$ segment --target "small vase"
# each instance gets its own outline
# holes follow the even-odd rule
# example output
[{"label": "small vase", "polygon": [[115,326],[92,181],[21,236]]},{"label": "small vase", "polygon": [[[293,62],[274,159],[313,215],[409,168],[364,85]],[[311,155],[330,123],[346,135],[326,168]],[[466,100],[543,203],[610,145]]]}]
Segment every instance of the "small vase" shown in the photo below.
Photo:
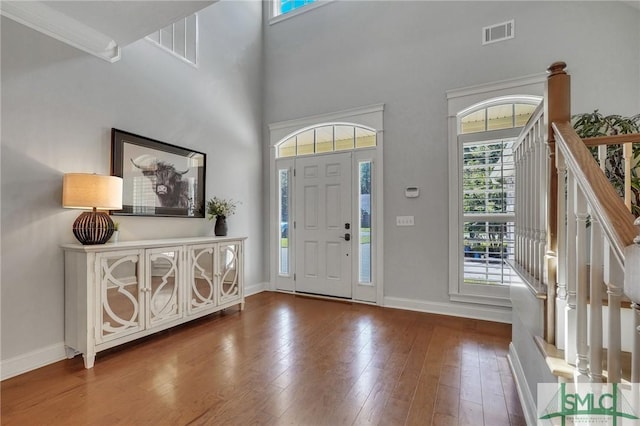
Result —
[{"label": "small vase", "polygon": [[227,228],[226,217],[224,216],[217,216],[216,219],[215,227],[214,228],[214,232],[215,236],[226,236],[227,234]]},{"label": "small vase", "polygon": [[115,231],[114,231],[111,238],[111,242],[114,243],[118,243],[119,239],[119,231],[117,230]]}]

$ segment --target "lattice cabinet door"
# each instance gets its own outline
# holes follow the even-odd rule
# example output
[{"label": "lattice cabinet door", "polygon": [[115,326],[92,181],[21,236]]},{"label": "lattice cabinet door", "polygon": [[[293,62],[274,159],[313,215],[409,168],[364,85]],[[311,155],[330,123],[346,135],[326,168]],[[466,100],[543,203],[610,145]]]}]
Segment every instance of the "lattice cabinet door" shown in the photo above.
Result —
[{"label": "lattice cabinet door", "polygon": [[145,299],[146,329],[162,324],[183,318],[183,297],[181,288],[182,276],[182,256],[183,252],[181,247],[166,247],[162,248],[146,249],[146,266],[145,285],[143,289]]},{"label": "lattice cabinet door", "polygon": [[240,259],[241,242],[233,242],[231,243],[221,243],[218,247],[218,267],[219,289],[219,304],[225,304],[242,298],[242,289],[240,280],[242,267]]},{"label": "lattice cabinet door", "polygon": [[188,246],[187,251],[187,280],[188,284],[187,307],[189,314],[207,310],[217,305],[216,295],[215,258],[216,247],[214,243],[209,245]]},{"label": "lattice cabinet door", "polygon": [[143,259],[142,250],[97,253],[95,262],[98,292],[97,296],[99,309],[96,310],[97,319],[95,325],[96,344],[109,341],[132,334],[144,329],[144,318],[141,312],[142,305],[141,276]]}]

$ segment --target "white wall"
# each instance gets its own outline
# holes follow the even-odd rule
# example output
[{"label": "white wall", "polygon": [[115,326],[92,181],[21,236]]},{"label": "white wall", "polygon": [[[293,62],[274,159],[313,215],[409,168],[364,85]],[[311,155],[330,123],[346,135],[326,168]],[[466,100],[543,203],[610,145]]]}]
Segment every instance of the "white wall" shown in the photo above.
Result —
[{"label": "white wall", "polygon": [[[640,111],[640,101],[636,95],[640,89],[638,30],[640,11],[620,2],[446,2],[336,1],[293,18],[265,27],[265,124],[384,102],[385,236],[385,297],[439,304],[448,302],[448,258],[447,111],[446,90],[541,73],[554,61],[565,60],[573,79],[573,103],[575,112],[589,112],[598,107],[602,113],[632,114]],[[481,28],[515,18],[516,39],[485,46],[481,46]],[[396,228],[396,215],[415,215],[415,228]],[[413,185],[421,187],[420,198],[405,199],[404,188]],[[265,158],[269,155],[265,137]]]},{"label": "white wall", "polygon": [[[262,179],[261,149],[262,53],[261,27],[262,11],[260,2],[228,2],[222,1],[200,12],[200,53],[198,69],[185,64],[144,39],[124,48],[121,62],[110,64],[4,18],[1,25],[2,59],[1,65],[2,101],[1,211],[2,257],[1,319],[2,335],[1,356],[3,363],[34,353],[46,357],[60,351],[64,340],[63,285],[63,255],[59,244],[74,241],[70,226],[81,211],[61,209],[62,175],[67,172],[92,172],[108,174],[110,170],[110,129],[114,127],[207,153],[206,198],[216,195],[241,200],[237,214],[229,218],[230,235],[247,235],[245,279],[250,286],[264,281],[261,183]],[[214,224],[205,219],[119,217],[122,240],[208,235]]]}]

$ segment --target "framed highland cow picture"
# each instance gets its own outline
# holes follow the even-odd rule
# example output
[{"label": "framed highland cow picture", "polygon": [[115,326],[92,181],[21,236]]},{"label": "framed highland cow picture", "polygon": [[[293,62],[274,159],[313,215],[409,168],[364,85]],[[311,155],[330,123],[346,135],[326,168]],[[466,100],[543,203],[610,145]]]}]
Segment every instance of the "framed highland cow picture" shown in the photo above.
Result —
[{"label": "framed highland cow picture", "polygon": [[205,217],[205,182],[206,154],[144,137],[113,128],[112,132],[111,159],[111,175],[123,177],[123,209],[111,212],[115,215],[153,216],[201,218]]}]

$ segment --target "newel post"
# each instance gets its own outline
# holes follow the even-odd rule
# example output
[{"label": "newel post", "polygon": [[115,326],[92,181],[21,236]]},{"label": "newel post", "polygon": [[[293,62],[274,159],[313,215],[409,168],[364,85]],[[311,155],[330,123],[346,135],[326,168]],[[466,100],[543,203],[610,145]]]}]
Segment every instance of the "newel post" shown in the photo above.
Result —
[{"label": "newel post", "polygon": [[548,191],[547,232],[546,274],[545,281],[547,288],[545,331],[545,338],[548,343],[555,344],[555,322],[556,312],[555,299],[557,280],[557,273],[558,261],[564,261],[558,258],[558,214],[564,215],[564,212],[558,212],[558,173],[556,161],[556,139],[551,125],[555,122],[566,122],[571,120],[570,93],[570,76],[565,72],[566,62],[554,62],[548,69],[549,74],[547,78],[546,91],[544,99],[547,130],[547,138],[549,161]]}]

